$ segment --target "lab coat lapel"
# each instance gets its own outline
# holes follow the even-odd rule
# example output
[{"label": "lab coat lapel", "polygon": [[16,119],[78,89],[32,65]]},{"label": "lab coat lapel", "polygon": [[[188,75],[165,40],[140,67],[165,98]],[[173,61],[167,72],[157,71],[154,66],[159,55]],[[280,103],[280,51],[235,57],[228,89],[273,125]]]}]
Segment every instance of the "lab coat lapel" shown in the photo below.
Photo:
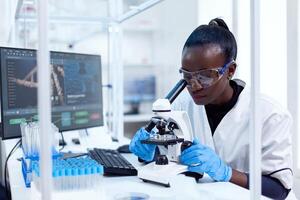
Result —
[{"label": "lab coat lapel", "polygon": [[[226,162],[231,164],[231,166],[240,169],[248,169],[249,143],[248,145],[249,139],[248,127],[249,119],[249,94],[247,88],[245,88],[240,95],[238,100],[236,104],[223,118],[217,127],[214,133],[213,140],[214,138],[215,149],[216,153]],[[244,159],[236,160],[237,157],[245,158]]]}]

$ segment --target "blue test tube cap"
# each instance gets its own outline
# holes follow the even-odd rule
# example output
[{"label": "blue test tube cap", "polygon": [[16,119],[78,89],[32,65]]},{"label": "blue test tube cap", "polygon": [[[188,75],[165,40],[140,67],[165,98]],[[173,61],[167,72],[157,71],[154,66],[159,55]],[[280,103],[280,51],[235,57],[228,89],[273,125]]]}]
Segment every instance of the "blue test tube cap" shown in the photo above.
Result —
[{"label": "blue test tube cap", "polygon": [[59,176],[62,176],[62,171],[59,167],[58,170]]},{"label": "blue test tube cap", "polygon": [[103,166],[102,165],[98,165],[97,168],[97,173],[102,174],[103,174]]},{"label": "blue test tube cap", "polygon": [[71,168],[67,168],[66,171],[66,176],[71,176],[72,175],[72,171]]},{"label": "blue test tube cap", "polygon": [[93,167],[95,166],[91,166],[90,168],[91,170],[91,174],[95,174],[97,171],[98,170]]},{"label": "blue test tube cap", "polygon": [[85,169],[84,168],[80,168],[79,171],[79,175],[84,175],[85,173]]},{"label": "blue test tube cap", "polygon": [[90,167],[86,167],[85,170],[85,175],[87,175],[91,174],[91,168]]},{"label": "blue test tube cap", "polygon": [[72,176],[78,176],[79,173],[77,168],[72,168]]},{"label": "blue test tube cap", "polygon": [[56,168],[55,171],[54,169],[52,174],[53,178],[55,178],[59,177],[59,172]]},{"label": "blue test tube cap", "polygon": [[61,176],[66,176],[66,172],[64,168],[61,168],[60,170]]}]

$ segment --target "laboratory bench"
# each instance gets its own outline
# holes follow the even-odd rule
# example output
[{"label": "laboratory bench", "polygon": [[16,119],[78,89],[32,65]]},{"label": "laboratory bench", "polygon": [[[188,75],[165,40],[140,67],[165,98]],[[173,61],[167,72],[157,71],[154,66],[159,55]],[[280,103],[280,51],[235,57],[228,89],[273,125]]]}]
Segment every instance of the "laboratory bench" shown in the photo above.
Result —
[{"label": "laboratory bench", "polygon": [[[207,176],[205,176],[197,182],[193,178],[182,175],[178,175],[171,180],[171,187],[166,187],[149,183],[145,183],[136,176],[110,177],[102,176],[99,184],[92,189],[78,190],[71,190],[60,192],[52,192],[53,199],[57,200],[108,199],[122,199],[129,194],[138,193],[150,197],[150,199],[231,199],[250,199],[250,194],[249,190],[243,188],[228,182],[214,182]],[[25,200],[40,199],[39,193],[34,187],[28,188],[25,187],[24,181],[21,170],[21,163],[18,159],[22,157],[22,150],[19,148],[11,157],[8,163],[8,171],[12,200]],[[95,130],[90,132],[89,136],[86,138],[80,138],[82,144],[76,145],[71,143],[71,139],[74,137],[74,133],[65,133],[65,139],[68,144],[63,150],[66,151],[81,152],[88,148],[96,147],[101,148],[110,148],[115,149],[121,144],[130,142],[126,138],[118,142],[112,142],[108,134],[100,134]],[[11,139],[3,142],[2,151],[2,155],[7,155],[19,139]],[[138,170],[143,164],[139,163],[136,157],[132,154],[121,154]],[[263,200],[268,198],[262,197]]]}]

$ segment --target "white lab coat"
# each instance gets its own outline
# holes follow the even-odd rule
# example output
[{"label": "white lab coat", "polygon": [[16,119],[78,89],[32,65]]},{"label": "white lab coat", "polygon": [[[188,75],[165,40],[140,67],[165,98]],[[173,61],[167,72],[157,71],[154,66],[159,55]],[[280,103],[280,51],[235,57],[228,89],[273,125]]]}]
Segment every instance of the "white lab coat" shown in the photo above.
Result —
[{"label": "white lab coat", "polygon": [[[212,135],[204,106],[195,105],[191,96],[185,91],[176,99],[172,105],[173,110],[186,110],[191,120],[195,138],[196,136],[202,143],[210,147],[228,164],[234,169],[248,173],[249,171],[249,130],[250,108],[250,89],[246,86],[241,93],[235,106],[226,114],[217,127],[213,136]],[[262,94],[259,100],[260,111],[262,122],[262,165],[261,167],[263,175],[272,174],[271,176],[277,178],[287,189],[291,189],[293,180],[292,169],[292,136],[290,130],[292,119],[287,110],[283,108],[273,100]]]}]

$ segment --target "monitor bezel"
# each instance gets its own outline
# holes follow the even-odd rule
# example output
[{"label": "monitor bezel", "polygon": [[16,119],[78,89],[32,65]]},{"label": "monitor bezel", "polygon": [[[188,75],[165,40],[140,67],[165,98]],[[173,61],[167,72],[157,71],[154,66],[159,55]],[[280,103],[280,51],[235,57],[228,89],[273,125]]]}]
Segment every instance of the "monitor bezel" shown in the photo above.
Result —
[{"label": "monitor bezel", "polygon": [[[2,140],[10,139],[21,138],[22,137],[21,132],[19,136],[6,137],[5,133],[4,132],[4,125],[3,121],[4,117],[3,112],[3,102],[2,79],[2,50],[5,49],[22,50],[26,50],[35,51],[37,56],[38,49],[19,48],[15,47],[6,47],[0,46],[0,74],[1,72],[0,80],[1,88],[0,86],[1,104],[1,114],[0,131],[0,135],[2,138]],[[101,55],[97,54],[93,54],[77,53],[73,52],[55,51],[50,51],[49,54],[51,59],[51,53],[61,53],[78,55],[89,56],[95,56],[99,57],[100,61],[100,69],[101,87],[100,87],[102,91],[98,91],[101,92],[100,101],[101,99],[103,105],[104,101],[103,103],[103,93],[102,86],[103,86],[102,59]],[[102,112],[101,114],[100,112],[102,119],[102,124],[100,120],[100,122],[98,125],[86,126],[83,128],[75,128],[63,129],[59,129],[60,132],[69,131],[80,130],[89,129],[87,128],[101,127],[105,125],[104,118],[104,110],[102,105]],[[51,114],[52,116],[52,111]]]}]

